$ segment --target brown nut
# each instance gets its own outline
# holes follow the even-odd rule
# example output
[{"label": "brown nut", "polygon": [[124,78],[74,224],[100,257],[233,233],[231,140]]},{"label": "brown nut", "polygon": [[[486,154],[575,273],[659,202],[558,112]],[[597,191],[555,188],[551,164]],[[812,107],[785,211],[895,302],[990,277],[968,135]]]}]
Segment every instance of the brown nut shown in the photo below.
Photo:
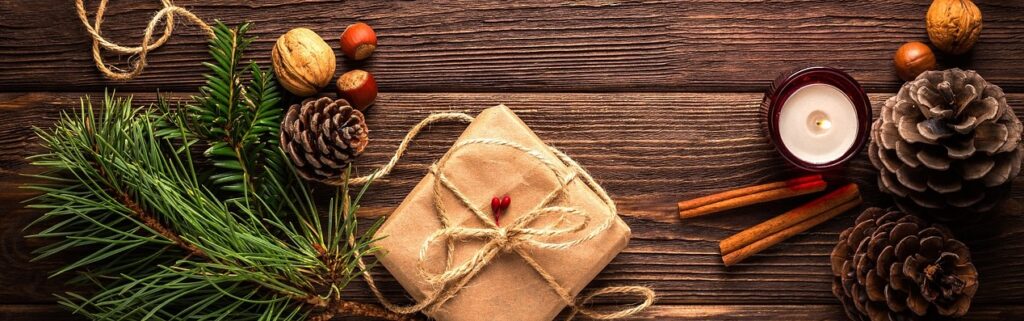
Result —
[{"label": "brown nut", "polygon": [[329,83],[335,71],[336,65],[335,56],[333,50],[318,34],[307,28],[295,28],[280,36],[272,50],[272,59],[274,70],[278,80],[284,88],[295,95],[304,97],[315,94]]},{"label": "brown nut", "polygon": [[934,0],[928,10],[926,17],[927,30],[931,43],[944,52],[957,55],[969,51],[977,40],[982,29],[982,15],[979,8],[970,0]]},{"label": "brown nut", "polygon": [[929,46],[921,42],[909,42],[901,46],[896,52],[893,59],[896,71],[899,77],[905,81],[910,81],[914,79],[923,72],[935,69],[936,65],[936,58]]},{"label": "brown nut", "polygon": [[339,96],[344,99],[357,109],[361,111],[373,104],[377,95],[378,89],[374,77],[369,73],[363,70],[356,69],[348,72],[340,76],[337,81],[337,88]]},{"label": "brown nut", "polygon": [[377,39],[374,31],[367,23],[358,22],[347,27],[341,36],[341,48],[343,53],[348,57],[355,60],[361,60],[365,59],[371,55],[377,46]]}]

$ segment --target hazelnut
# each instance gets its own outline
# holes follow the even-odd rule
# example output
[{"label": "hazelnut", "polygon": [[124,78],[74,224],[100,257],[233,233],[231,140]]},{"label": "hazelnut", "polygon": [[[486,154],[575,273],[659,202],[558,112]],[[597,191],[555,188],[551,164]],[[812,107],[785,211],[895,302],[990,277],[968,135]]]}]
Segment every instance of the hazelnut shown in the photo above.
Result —
[{"label": "hazelnut", "polygon": [[272,60],[275,74],[282,86],[290,92],[298,96],[309,96],[315,94],[329,83],[335,71],[336,65],[335,56],[333,50],[318,34],[307,28],[295,28],[280,36],[272,50]]},{"label": "hazelnut", "polygon": [[355,60],[362,60],[370,56],[377,46],[377,39],[374,31],[367,23],[358,22],[347,27],[341,36],[341,48],[344,54],[348,57]]},{"label": "hazelnut", "polygon": [[961,54],[970,50],[977,40],[982,29],[982,15],[979,8],[970,0],[934,0],[928,10],[926,17],[926,25],[930,41],[940,50],[952,54]]},{"label": "hazelnut", "polygon": [[936,58],[929,46],[921,42],[909,42],[901,46],[896,52],[893,59],[896,71],[899,77],[905,81],[911,81],[924,71],[933,70],[936,66]]},{"label": "hazelnut", "polygon": [[339,77],[337,81],[337,88],[339,96],[347,101],[355,108],[361,111],[373,104],[377,95],[378,90],[377,85],[372,75],[366,71],[357,69],[347,72]]}]

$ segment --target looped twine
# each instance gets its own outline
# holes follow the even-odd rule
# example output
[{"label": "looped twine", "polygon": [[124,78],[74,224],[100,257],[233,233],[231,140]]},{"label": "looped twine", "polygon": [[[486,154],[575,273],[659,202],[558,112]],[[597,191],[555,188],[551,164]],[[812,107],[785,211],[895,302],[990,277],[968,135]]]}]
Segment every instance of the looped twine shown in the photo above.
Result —
[{"label": "looped twine", "polygon": [[[419,254],[419,259],[421,275],[430,283],[442,284],[465,277],[486,265],[499,253],[514,253],[522,255],[519,250],[529,247],[552,249],[563,249],[569,247],[569,242],[555,243],[538,240],[539,237],[551,237],[571,234],[585,229],[591,218],[575,208],[559,207],[549,207],[535,210],[519,218],[509,226],[481,228],[449,227],[440,229],[428,237],[421,247]],[[431,246],[440,241],[462,241],[471,239],[478,239],[487,241],[470,260],[456,267],[451,268],[439,274],[430,274],[422,265],[428,262],[427,254]],[[565,228],[552,227],[548,228],[531,228],[525,227],[545,214],[556,214],[576,216],[582,219]],[[575,244],[579,242],[570,242]]]},{"label": "looped twine", "polygon": [[[94,62],[97,68],[108,78],[118,80],[129,80],[140,74],[146,65],[148,52],[156,49],[165,44],[172,34],[174,29],[174,15],[179,14],[198,26],[210,37],[214,37],[214,31],[208,24],[187,9],[173,5],[171,0],[161,0],[162,8],[151,18],[144,32],[140,46],[128,47],[122,46],[107,39],[101,35],[101,27],[108,0],[101,0],[95,15],[94,21],[91,25],[82,0],[76,0],[75,4],[78,17],[86,29],[93,41],[92,52]],[[117,54],[124,54],[137,55],[129,70],[125,71],[113,66],[108,67],[102,57],[101,47]],[[166,18],[165,26],[162,35],[154,41],[153,38],[157,24]]]},{"label": "looped twine", "polygon": [[[639,286],[623,286],[602,288],[580,299],[576,298],[537,262],[530,253],[530,249],[565,250],[597,237],[612,225],[617,214],[615,204],[606,193],[580,165],[560,151],[552,147],[547,147],[569,171],[564,173],[556,163],[540,151],[529,148],[514,142],[498,139],[482,138],[467,140],[456,144],[447,155],[429,167],[434,178],[433,193],[434,212],[443,227],[427,237],[421,246],[418,257],[418,274],[436,289],[414,305],[400,307],[383,297],[362,261],[358,261],[370,289],[387,309],[397,313],[411,313],[436,309],[452,298],[500,253],[516,255],[528,264],[571,309],[567,321],[580,314],[596,319],[616,319],[632,315],[645,309],[654,303],[655,293],[650,288]],[[472,145],[491,145],[518,150],[538,161],[554,175],[559,185],[533,208],[510,223],[499,227],[493,217],[488,215],[447,178],[443,170],[448,159],[464,148]],[[606,210],[591,216],[578,208],[550,205],[564,195],[567,187],[576,181],[581,181],[605,202]],[[459,113],[446,113],[424,119],[409,132],[393,158],[383,170],[355,181],[359,183],[386,175],[408,145],[409,141],[425,126],[438,121],[449,120],[468,122],[473,117]],[[453,226],[449,221],[442,197],[444,193],[450,194],[476,217],[484,227]],[[640,303],[614,311],[602,312],[585,308],[594,298],[607,295],[631,295],[642,299]],[[485,243],[468,259],[456,265],[454,261],[455,244],[467,240],[481,240]],[[431,272],[426,266],[430,249],[440,243],[446,246],[444,268],[441,272]],[[536,227],[535,222],[544,217],[555,219],[551,223]]]}]

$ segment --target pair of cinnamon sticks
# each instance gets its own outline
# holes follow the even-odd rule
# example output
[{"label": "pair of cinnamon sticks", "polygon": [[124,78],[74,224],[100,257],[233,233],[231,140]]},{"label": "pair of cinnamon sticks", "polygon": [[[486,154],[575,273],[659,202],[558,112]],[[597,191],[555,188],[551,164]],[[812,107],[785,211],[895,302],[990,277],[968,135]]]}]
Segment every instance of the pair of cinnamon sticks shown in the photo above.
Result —
[{"label": "pair of cinnamon sticks", "polygon": [[[755,254],[786,239],[809,229],[861,204],[862,200],[857,185],[852,183],[841,187],[810,202],[738,233],[720,242],[720,250],[726,266],[734,265]],[[792,197],[823,191],[827,186],[821,175],[812,175],[784,181],[757,185],[724,192],[678,203],[681,218],[685,219],[714,213],[730,209]]]}]

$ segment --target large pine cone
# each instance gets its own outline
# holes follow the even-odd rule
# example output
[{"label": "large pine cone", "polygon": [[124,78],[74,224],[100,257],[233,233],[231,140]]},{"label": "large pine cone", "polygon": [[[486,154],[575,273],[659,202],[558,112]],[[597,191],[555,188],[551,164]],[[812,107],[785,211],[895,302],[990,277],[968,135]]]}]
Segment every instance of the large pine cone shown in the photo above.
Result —
[{"label": "large pine cone", "polygon": [[977,217],[977,213],[987,212],[1002,200],[1021,167],[1021,123],[1007,103],[1003,92],[999,87],[989,83],[973,71],[951,70],[923,72],[916,80],[904,84],[897,95],[887,100],[882,109],[880,118],[873,123],[869,153],[873,165],[880,171],[879,184],[881,190],[894,196],[903,211],[930,215],[941,221],[960,220]]},{"label": "large pine cone", "polygon": [[972,299],[978,287],[977,271],[971,261],[969,250],[964,244],[952,238],[950,231],[941,225],[927,223],[916,215],[870,207],[858,217],[854,226],[841,233],[839,241],[831,255],[831,264],[834,277],[833,293],[842,303],[850,320],[861,321],[942,320],[962,316],[968,311]]},{"label": "large pine cone", "polygon": [[344,174],[346,166],[357,156],[361,154],[368,143],[368,131],[363,114],[349,105],[344,99],[318,98],[310,98],[290,107],[281,125],[281,146],[291,159],[301,176],[307,179],[319,181],[340,177]]}]

